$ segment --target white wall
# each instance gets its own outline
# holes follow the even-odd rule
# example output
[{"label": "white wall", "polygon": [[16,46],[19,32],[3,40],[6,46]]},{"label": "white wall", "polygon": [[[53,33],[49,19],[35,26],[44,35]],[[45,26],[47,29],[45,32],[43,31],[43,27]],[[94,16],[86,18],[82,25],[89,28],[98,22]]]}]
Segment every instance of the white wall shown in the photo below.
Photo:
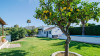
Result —
[{"label": "white wall", "polygon": [[6,37],[6,41],[7,39],[10,43],[11,41],[11,35],[7,35]]},{"label": "white wall", "polygon": [[56,28],[52,29],[52,35],[56,35],[60,36],[64,33],[59,29],[61,28],[55,27]]},{"label": "white wall", "polygon": [[[48,37],[51,38],[52,38],[52,30],[49,30],[48,33]],[[51,31],[51,34],[49,34],[49,31]]]},{"label": "white wall", "polygon": [[66,34],[63,34],[57,37],[60,39],[66,39],[68,38],[64,35]]},{"label": "white wall", "polygon": [[46,37],[47,34],[44,34],[44,30],[43,29],[42,36]]},{"label": "white wall", "polygon": [[[71,40],[74,41],[76,41],[88,43],[99,44],[100,46],[100,38],[98,37],[91,37],[83,36],[85,37],[81,36],[71,36]],[[66,39],[68,38],[64,35],[63,35],[58,38],[60,39]]]},{"label": "white wall", "polygon": [[[38,29],[43,29],[43,31],[39,31],[39,32],[38,36],[41,37],[46,37],[48,35],[46,34],[44,34],[44,30],[49,28],[51,27],[46,26],[48,27],[41,27]],[[48,36],[51,37],[51,35],[49,33]]]},{"label": "white wall", "polygon": [[[58,35],[58,37],[62,35],[63,34],[61,30],[59,29],[61,28],[56,27],[53,29],[48,31],[48,32],[51,31],[51,34],[48,33],[48,35],[49,38],[52,38],[52,35]],[[50,27],[44,27],[39,29],[43,29],[43,31],[39,31],[39,32],[38,36],[41,37],[46,37],[47,35],[47,34],[44,34],[44,30]]]},{"label": "white wall", "polygon": [[46,37],[46,34],[44,34],[44,28],[42,32],[42,30],[39,30],[38,36],[41,37]]}]

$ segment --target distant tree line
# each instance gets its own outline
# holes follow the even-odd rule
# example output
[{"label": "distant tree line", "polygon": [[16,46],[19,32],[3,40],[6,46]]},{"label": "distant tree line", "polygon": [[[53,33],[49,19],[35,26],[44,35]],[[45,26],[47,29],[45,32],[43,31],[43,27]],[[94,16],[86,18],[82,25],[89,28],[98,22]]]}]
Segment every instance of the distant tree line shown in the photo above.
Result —
[{"label": "distant tree line", "polygon": [[27,36],[28,37],[35,36],[33,35],[37,34],[38,30],[38,28],[31,29],[27,29],[23,27],[18,27],[20,26],[16,24],[16,25],[13,26],[15,27],[7,27],[3,30],[6,31],[6,35],[11,35],[11,39],[12,41],[17,40],[18,40]]}]

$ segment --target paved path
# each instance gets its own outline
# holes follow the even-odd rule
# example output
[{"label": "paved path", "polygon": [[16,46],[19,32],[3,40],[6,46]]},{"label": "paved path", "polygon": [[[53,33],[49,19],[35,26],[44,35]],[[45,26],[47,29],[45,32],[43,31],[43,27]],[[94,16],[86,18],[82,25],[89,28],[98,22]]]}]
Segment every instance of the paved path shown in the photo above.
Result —
[{"label": "paved path", "polygon": [[9,48],[13,48],[20,47],[22,46],[19,44],[11,44],[7,47]]},{"label": "paved path", "polygon": [[[74,41],[76,41],[88,43],[99,44],[100,46],[100,38],[98,37],[88,37],[82,36],[84,37],[78,36],[71,36],[71,40]],[[60,36],[62,37],[59,37],[59,39],[68,39],[64,36]]]}]

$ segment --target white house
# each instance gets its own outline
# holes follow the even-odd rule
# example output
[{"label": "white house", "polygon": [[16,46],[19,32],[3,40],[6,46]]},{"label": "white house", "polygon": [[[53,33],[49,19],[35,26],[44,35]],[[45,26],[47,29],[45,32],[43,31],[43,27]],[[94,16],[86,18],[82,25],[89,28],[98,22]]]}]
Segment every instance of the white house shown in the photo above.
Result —
[{"label": "white house", "polygon": [[64,35],[62,31],[61,32],[60,28],[56,27],[50,27],[46,26],[46,27],[43,26],[39,28],[38,31],[38,35],[39,37],[43,37],[56,38],[56,37],[61,38],[62,36],[63,35]]}]

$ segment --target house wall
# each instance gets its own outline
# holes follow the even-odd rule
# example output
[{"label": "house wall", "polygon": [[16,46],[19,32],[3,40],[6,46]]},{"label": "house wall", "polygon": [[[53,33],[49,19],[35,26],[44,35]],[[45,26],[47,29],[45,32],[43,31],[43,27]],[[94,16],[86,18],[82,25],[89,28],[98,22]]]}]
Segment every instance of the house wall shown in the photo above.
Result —
[{"label": "house wall", "polygon": [[44,30],[42,31],[43,30],[39,30],[38,36],[41,37],[46,37],[46,34],[44,34]]},{"label": "house wall", "polygon": [[52,29],[52,35],[58,35],[59,36],[63,34],[63,32],[59,29],[61,28],[55,27],[56,28]]},{"label": "house wall", "polygon": [[[46,37],[47,36],[47,34],[44,34],[44,30],[50,27],[40,27],[40,29],[42,29],[41,31],[40,30],[38,34],[39,37]],[[43,30],[43,31],[42,31]]]},{"label": "house wall", "polygon": [[7,39],[10,43],[11,41],[11,35],[7,35],[6,37],[6,41]]},{"label": "house wall", "polygon": [[[48,33],[48,37],[51,38],[52,38],[52,30],[49,30]],[[51,34],[49,34],[49,31],[51,31]]]},{"label": "house wall", "polygon": [[64,35],[66,34],[63,34],[57,37],[60,39],[66,39],[68,38]]},{"label": "house wall", "polygon": [[46,37],[47,34],[44,33],[44,29],[42,33],[43,37]]},{"label": "house wall", "polygon": [[48,33],[48,37],[51,38],[52,38],[52,35],[58,35],[59,38],[62,34],[63,36],[63,32],[59,29],[61,28],[55,27],[54,29],[50,30],[48,30],[48,32],[51,31],[51,34]]},{"label": "house wall", "polygon": [[[58,38],[63,38],[61,37],[66,38],[66,36],[64,36],[63,32],[59,29],[61,28],[55,27],[54,29],[46,31],[48,32],[48,36],[50,38],[52,38],[52,35],[58,35]],[[44,30],[50,27],[44,27],[40,29],[43,29],[43,32],[42,30],[40,31],[39,32],[38,36],[41,37],[47,37],[47,33],[45,34],[44,35]],[[51,34],[49,34],[49,31],[51,31]]]}]

